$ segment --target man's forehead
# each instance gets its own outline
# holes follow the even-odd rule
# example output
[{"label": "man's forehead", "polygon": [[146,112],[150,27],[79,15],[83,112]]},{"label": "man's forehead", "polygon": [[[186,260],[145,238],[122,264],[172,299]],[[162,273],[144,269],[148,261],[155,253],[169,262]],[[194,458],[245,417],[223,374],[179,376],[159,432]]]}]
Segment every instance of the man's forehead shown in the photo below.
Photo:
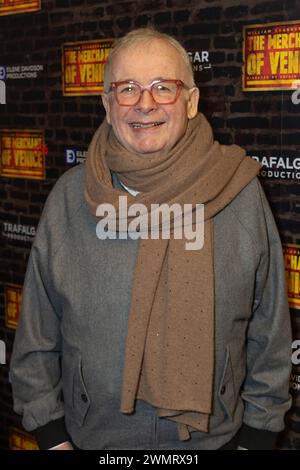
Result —
[{"label": "man's forehead", "polygon": [[171,56],[169,55],[180,55],[178,50],[169,42],[163,39],[156,38],[156,39],[147,40],[129,44],[122,47],[116,55],[117,56],[121,54],[122,55],[126,54],[135,56],[136,54],[141,55],[145,55],[150,54],[151,56],[154,50],[161,55]]},{"label": "man's forehead", "polygon": [[182,78],[182,75],[185,72],[185,65],[183,60],[178,51],[172,45],[165,42],[156,40],[149,43],[143,43],[127,47],[120,50],[115,56],[112,63],[112,80],[125,80],[130,79],[135,80],[141,76],[153,80],[162,78]]}]

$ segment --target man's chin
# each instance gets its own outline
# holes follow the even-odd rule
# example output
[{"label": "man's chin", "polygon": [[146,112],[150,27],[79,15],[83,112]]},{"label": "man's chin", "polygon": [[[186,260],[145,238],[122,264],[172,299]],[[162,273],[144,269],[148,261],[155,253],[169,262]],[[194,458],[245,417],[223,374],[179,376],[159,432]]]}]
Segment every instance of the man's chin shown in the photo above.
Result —
[{"label": "man's chin", "polygon": [[137,142],[133,142],[132,145],[128,145],[127,148],[130,151],[134,151],[132,152],[147,156],[158,152],[164,151],[166,146],[160,143],[156,143],[152,141],[153,142],[144,142],[137,144]]},{"label": "man's chin", "polygon": [[164,147],[153,147],[149,148],[137,148],[133,150],[134,152],[144,156],[150,156],[154,154],[158,153],[164,150]]}]

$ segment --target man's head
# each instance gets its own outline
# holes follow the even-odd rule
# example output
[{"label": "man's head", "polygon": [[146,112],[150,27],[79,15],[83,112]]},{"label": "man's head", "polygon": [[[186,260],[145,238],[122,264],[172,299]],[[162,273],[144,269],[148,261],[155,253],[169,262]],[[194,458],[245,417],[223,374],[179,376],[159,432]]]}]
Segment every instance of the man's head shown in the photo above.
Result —
[{"label": "man's head", "polygon": [[[196,116],[199,97],[199,90],[195,87],[192,69],[188,54],[174,38],[149,28],[144,28],[133,31],[122,38],[115,44],[105,68],[104,93],[102,98],[108,121],[113,127],[116,137],[126,149],[139,153],[144,154],[160,151],[169,151],[185,134],[188,120]],[[132,105],[123,100],[123,88],[111,88],[111,84],[126,81],[133,81],[138,83],[137,88],[147,86],[156,81],[162,79],[167,80],[182,81],[177,83],[169,82],[173,90],[177,90],[176,101],[170,104],[160,104],[154,100],[149,90],[142,91],[138,102]],[[164,93],[164,88],[158,84],[158,93]],[[162,97],[156,99],[164,103],[169,100]],[[124,92],[128,95],[126,86]],[[155,97],[157,93],[152,89]],[[128,88],[131,93],[132,88]]]}]

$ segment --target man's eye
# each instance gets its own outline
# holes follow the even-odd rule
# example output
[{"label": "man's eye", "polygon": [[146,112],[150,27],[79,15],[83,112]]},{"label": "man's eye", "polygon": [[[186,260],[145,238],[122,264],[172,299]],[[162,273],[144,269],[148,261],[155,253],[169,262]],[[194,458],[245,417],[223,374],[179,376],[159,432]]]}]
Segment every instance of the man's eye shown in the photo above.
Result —
[{"label": "man's eye", "polygon": [[128,84],[130,85],[125,85],[119,88],[119,93],[124,93],[124,94],[126,93],[131,94],[135,92],[136,92],[136,87],[133,85]]},{"label": "man's eye", "polygon": [[161,84],[157,84],[154,88],[158,93],[173,93],[173,89],[171,85],[163,83],[159,83]]},{"label": "man's eye", "polygon": [[170,91],[169,87],[165,85],[159,84],[161,85],[157,85],[156,89],[159,91]]}]

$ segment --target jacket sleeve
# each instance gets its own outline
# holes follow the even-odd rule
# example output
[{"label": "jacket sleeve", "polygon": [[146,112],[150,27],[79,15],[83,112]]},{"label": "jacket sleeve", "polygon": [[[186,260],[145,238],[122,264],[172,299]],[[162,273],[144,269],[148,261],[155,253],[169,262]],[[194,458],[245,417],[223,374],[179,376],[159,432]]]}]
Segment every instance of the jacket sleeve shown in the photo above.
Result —
[{"label": "jacket sleeve", "polygon": [[242,396],[245,406],[243,425],[240,436],[240,446],[250,449],[270,449],[274,444],[278,432],[284,429],[284,417],[291,404],[291,399],[289,393],[289,380],[291,365],[291,332],[290,317],[287,300],[284,266],[282,248],[278,232],[270,208],[260,184],[258,183],[265,228],[266,240],[266,247],[261,257],[256,276],[256,284],[252,318],[249,324],[247,339],[247,373],[242,392]]},{"label": "jacket sleeve", "polygon": [[[61,239],[61,235],[55,208],[55,195],[50,194],[42,215],[31,251],[27,267],[24,284],[21,314],[16,333],[10,367],[10,378],[12,386],[15,412],[23,415],[23,424],[24,428],[35,435],[41,448],[47,448],[69,439],[64,424],[64,406],[63,402],[60,360],[61,352],[60,318],[61,312],[59,297],[51,280],[50,268],[51,260],[55,255]],[[46,427],[50,430],[48,434]]]}]

